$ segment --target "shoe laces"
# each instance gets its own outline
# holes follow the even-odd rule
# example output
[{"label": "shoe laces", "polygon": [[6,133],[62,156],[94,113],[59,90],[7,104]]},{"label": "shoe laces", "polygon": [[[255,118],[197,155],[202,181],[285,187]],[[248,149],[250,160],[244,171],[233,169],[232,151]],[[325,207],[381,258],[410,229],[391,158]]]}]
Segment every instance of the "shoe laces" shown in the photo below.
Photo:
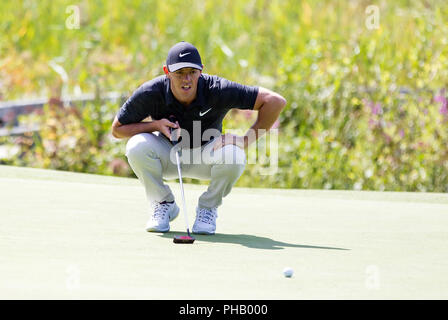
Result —
[{"label": "shoe laces", "polygon": [[211,224],[213,224],[215,219],[217,216],[217,207],[209,209],[210,208],[199,208],[198,216],[198,220],[204,223]]},{"label": "shoe laces", "polygon": [[152,214],[153,219],[164,219],[170,207],[171,203],[163,203],[155,202],[153,206],[154,211],[153,216]]}]

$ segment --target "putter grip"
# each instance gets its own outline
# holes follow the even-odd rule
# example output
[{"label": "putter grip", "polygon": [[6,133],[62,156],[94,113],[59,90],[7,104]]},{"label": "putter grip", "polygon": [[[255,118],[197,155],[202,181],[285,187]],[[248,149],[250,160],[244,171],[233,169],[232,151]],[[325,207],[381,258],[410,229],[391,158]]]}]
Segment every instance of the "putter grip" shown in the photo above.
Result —
[{"label": "putter grip", "polygon": [[[170,134],[170,141],[171,141],[173,145],[177,144],[178,141],[176,136],[174,135],[173,134],[174,128],[169,127],[171,128],[169,128]],[[175,123],[176,123],[177,120],[176,120],[175,116],[171,115],[170,115],[168,119],[170,122]]]}]

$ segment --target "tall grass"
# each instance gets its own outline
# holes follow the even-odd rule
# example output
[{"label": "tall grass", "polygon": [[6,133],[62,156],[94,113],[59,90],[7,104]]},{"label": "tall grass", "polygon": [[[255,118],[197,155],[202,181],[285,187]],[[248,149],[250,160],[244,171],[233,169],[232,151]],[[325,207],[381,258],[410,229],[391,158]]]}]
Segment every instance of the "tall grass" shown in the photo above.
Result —
[{"label": "tall grass", "polygon": [[[0,97],[4,100],[36,95],[59,96],[63,86],[67,92],[86,91],[121,91],[129,94],[145,81],[160,74],[169,47],[181,40],[191,41],[201,50],[206,73],[215,74],[246,84],[264,86],[279,92],[289,101],[280,118],[279,167],[275,175],[260,175],[262,165],[249,165],[237,185],[274,187],[420,191],[448,192],[447,114],[446,109],[448,78],[448,4],[444,1],[346,1],[238,0],[226,2],[210,1],[53,1],[40,1],[2,2],[0,10]],[[89,142],[100,153],[108,151],[101,165],[89,159],[84,167],[76,166],[76,153],[72,164],[66,163],[66,154],[59,159],[63,169],[99,171],[108,174],[114,173],[107,164],[113,158],[124,160],[115,141],[105,132]],[[86,114],[77,118],[87,131],[106,130],[119,106],[105,105],[101,126],[85,120]],[[231,113],[225,120],[225,128],[249,127],[255,116]],[[2,161],[37,166],[59,166],[50,161],[36,161],[35,151],[29,151],[29,155]],[[368,5],[376,5],[379,10],[379,29],[369,29],[366,25]],[[68,29],[69,5],[75,5],[80,11],[80,29]],[[49,61],[62,67],[68,75],[68,81],[61,84],[61,76],[50,66]],[[39,157],[45,159],[48,155],[43,146]],[[43,133],[40,139],[51,139]]]}]

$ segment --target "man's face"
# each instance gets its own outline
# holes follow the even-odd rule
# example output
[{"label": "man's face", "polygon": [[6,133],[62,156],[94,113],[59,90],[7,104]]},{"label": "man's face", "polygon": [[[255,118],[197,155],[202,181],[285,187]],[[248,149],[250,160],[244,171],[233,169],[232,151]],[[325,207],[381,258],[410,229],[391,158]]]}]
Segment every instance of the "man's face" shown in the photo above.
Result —
[{"label": "man's face", "polygon": [[166,72],[167,76],[170,80],[170,87],[173,94],[176,99],[180,102],[185,105],[189,105],[196,98],[198,82],[199,78],[201,74],[201,70],[196,69],[192,68],[183,68],[173,72]]}]

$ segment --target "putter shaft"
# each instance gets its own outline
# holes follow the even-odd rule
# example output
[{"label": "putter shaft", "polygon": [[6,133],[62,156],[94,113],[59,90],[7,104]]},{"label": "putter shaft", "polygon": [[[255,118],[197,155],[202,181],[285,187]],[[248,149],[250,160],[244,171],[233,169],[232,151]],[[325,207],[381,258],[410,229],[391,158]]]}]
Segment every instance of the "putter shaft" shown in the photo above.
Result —
[{"label": "putter shaft", "polygon": [[183,207],[185,222],[186,227],[188,236],[190,236],[191,237],[189,229],[188,217],[187,216],[186,203],[185,198],[183,185],[182,178],[181,168],[180,163],[179,150],[177,150],[176,153],[176,159],[178,172],[180,184],[181,193],[183,205]]},{"label": "putter shaft", "polygon": [[[184,214],[185,224],[187,231],[188,236],[175,236],[173,240],[174,243],[187,243],[191,244],[194,242],[195,238],[190,235],[188,219],[187,214],[187,210],[184,191],[180,161],[180,154],[179,156],[180,151],[176,149],[176,160],[177,166],[180,185],[183,207]],[[173,137],[173,128],[170,128],[170,139],[174,147],[178,141],[177,137]],[[169,118],[170,122],[176,123],[176,118],[172,114]]]}]

